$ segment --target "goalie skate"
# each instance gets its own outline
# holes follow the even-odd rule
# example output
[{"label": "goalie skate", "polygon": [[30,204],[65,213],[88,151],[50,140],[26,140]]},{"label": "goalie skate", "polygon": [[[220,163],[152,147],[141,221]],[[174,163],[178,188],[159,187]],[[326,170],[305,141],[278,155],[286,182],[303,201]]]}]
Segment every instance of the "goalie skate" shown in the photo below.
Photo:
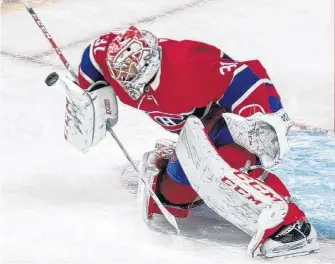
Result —
[{"label": "goalie skate", "polygon": [[297,221],[297,222],[287,226],[285,226],[279,230],[261,246],[259,255],[267,258],[284,257],[290,257],[307,255],[319,251],[319,246],[316,240],[317,236],[316,232],[314,228],[311,224],[306,221]]}]

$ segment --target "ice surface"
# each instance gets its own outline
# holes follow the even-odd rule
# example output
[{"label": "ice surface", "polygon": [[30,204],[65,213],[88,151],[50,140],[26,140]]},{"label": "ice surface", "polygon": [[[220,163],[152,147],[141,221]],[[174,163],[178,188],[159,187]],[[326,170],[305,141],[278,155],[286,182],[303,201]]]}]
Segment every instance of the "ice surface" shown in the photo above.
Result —
[{"label": "ice surface", "polygon": [[[65,72],[62,65],[27,12],[22,9],[10,10],[1,16],[1,170],[3,238],[2,242],[2,263],[91,263],[255,263],[245,255],[249,238],[205,207],[197,208],[188,219],[179,221],[183,235],[178,237],[162,217],[157,217],[149,229],[139,218],[134,189],[136,185],[135,175],[114,140],[110,136],[86,155],[82,155],[63,140],[64,92],[60,87],[47,87],[43,82],[48,73],[55,70]],[[229,54],[239,59],[258,58],[262,60],[283,98],[285,106],[293,119],[299,122],[324,128],[333,128],[333,85],[334,59],[333,1],[289,0],[274,1],[268,0],[251,1],[178,0],[163,1],[143,0],[139,2],[134,0],[112,1],[108,0],[86,1],[61,0],[50,4],[37,6],[35,10],[74,67],[79,61],[82,49],[99,34],[124,27],[131,23],[150,30],[163,37],[198,39],[220,46]],[[291,135],[292,150],[285,161],[276,170],[324,238],[334,239],[334,212],[335,164],[334,138],[321,132],[297,131]],[[161,137],[174,137],[151,122],[146,115],[121,105],[119,123],[114,129],[133,159],[138,161],[142,153],[150,149],[154,140]],[[307,263],[335,263],[333,239],[323,244],[321,253],[299,259]],[[295,260],[275,260],[270,263],[295,263]]]}]

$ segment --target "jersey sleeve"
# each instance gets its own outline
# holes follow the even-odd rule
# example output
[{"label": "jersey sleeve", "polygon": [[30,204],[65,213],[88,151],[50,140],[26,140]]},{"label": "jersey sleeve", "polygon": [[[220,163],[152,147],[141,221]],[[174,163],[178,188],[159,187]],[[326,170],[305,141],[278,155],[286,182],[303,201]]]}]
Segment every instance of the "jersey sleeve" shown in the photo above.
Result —
[{"label": "jersey sleeve", "polygon": [[258,112],[264,113],[264,114],[277,112],[282,106],[281,99],[268,75],[266,71],[258,60],[255,60],[236,64],[234,71],[232,80],[220,99],[216,102],[221,106],[236,114],[246,117],[250,116]]},{"label": "jersey sleeve", "polygon": [[103,35],[98,38],[84,50],[78,70],[78,79],[79,85],[82,89],[86,89],[92,84],[98,81],[105,81],[102,68],[102,64],[105,63],[106,51],[110,42],[117,34],[111,33],[107,34]]},{"label": "jersey sleeve", "polygon": [[101,69],[92,51],[93,51],[92,44],[91,44],[84,50],[79,67],[78,72],[78,78],[79,86],[84,89],[86,89],[92,84],[98,81],[104,80],[103,74]]}]

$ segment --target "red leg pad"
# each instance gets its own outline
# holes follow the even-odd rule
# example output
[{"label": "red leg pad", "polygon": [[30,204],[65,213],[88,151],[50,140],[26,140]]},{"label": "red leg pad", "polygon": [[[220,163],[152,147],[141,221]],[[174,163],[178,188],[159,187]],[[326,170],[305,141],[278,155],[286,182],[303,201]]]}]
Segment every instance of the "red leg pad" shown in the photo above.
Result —
[{"label": "red leg pad", "polygon": [[289,197],[291,196],[288,190],[285,186],[283,182],[274,174],[273,173],[269,173],[267,176],[266,181],[265,179],[265,184],[270,187],[274,190],[279,194],[284,197]]},{"label": "red leg pad", "polygon": [[163,195],[165,199],[174,204],[184,204],[193,203],[193,202],[197,197],[198,196],[191,186],[186,186],[182,184],[178,183],[174,181],[165,173],[162,180],[160,184],[160,191],[162,195]]}]

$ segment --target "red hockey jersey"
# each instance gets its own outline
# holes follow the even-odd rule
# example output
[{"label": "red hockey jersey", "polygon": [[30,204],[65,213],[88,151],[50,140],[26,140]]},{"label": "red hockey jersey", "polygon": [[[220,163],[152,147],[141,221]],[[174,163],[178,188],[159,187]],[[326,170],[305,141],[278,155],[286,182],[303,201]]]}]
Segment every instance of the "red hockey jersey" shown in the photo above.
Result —
[{"label": "red hockey jersey", "polygon": [[217,104],[231,112],[244,116],[249,116],[257,112],[270,113],[275,112],[282,107],[279,96],[262,65],[257,60],[242,62],[235,61],[215,47],[205,43],[189,40],[178,41],[167,39],[159,39],[161,66],[154,79],[150,84],[150,89],[137,100],[132,99],[120,85],[110,75],[106,62],[106,54],[110,43],[117,34],[109,33],[100,37],[91,45],[85,49],[79,68],[79,86],[85,89],[98,80],[105,80],[114,90],[121,102],[133,107],[144,111],[156,122],[169,131],[178,132],[182,127],[187,117],[192,114],[201,118],[206,112],[208,106],[213,103]]}]

